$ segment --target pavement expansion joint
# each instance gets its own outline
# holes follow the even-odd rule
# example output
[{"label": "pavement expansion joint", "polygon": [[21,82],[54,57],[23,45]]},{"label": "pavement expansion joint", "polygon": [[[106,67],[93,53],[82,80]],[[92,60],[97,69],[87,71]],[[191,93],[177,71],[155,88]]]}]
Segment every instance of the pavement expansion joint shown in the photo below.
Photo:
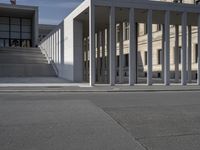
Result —
[{"label": "pavement expansion joint", "polygon": [[168,135],[154,136],[145,137],[135,138],[137,140],[151,139],[163,138],[170,137],[179,137],[192,136],[199,136],[200,134],[200,133],[184,133],[186,134],[182,133],[184,134],[172,134]]}]

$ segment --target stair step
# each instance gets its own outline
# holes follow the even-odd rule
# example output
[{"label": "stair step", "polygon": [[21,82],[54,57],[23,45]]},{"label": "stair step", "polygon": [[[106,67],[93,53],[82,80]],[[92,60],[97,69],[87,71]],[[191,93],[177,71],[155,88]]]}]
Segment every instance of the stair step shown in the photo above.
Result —
[{"label": "stair step", "polygon": [[0,48],[0,53],[22,53],[29,54],[29,53],[33,54],[31,53],[36,54],[42,54],[42,52],[37,50],[38,51],[34,50],[4,50],[6,49],[2,50]]},{"label": "stair step", "polygon": [[11,50],[9,51],[16,50],[20,50],[18,51],[23,50],[37,51],[41,51],[40,48],[30,48],[16,47],[6,47],[4,48],[0,48],[0,50]]},{"label": "stair step", "polygon": [[45,63],[45,64],[49,62],[45,59],[43,58],[34,58],[32,57],[30,58],[26,57],[28,58],[24,57],[20,58],[21,57],[17,58],[15,57],[11,58],[13,57],[5,58],[7,57],[3,58],[0,57],[0,64],[40,64]]},{"label": "stair step", "polygon": [[48,62],[45,56],[41,51],[39,48],[0,48],[0,77],[54,77],[57,75],[56,74],[51,64],[48,64]]},{"label": "stair step", "polygon": [[5,57],[9,58],[10,57],[31,57],[36,58],[34,57],[41,58],[45,58],[46,59],[45,55],[44,54],[40,54],[34,53],[33,54],[29,53],[25,54],[27,53],[0,53],[0,58]]},{"label": "stair step", "polygon": [[55,72],[50,64],[0,64],[0,77],[56,77],[56,76]]}]

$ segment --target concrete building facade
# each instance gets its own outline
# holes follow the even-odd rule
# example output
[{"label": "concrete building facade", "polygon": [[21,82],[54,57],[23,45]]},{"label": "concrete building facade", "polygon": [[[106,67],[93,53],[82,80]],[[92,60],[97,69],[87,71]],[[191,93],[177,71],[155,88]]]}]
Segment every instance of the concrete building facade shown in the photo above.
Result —
[{"label": "concrete building facade", "polygon": [[0,4],[0,47],[34,47],[38,45],[38,7],[30,6],[22,6],[16,5],[18,6],[5,4]]},{"label": "concrete building facade", "polygon": [[[46,77],[44,78],[53,77],[57,77],[53,67],[48,61],[43,53],[38,47],[38,34],[39,30],[38,23],[39,18],[38,17],[38,7],[32,6],[13,5],[5,4],[0,4],[0,76],[6,83],[6,79],[13,81],[13,77],[17,82],[16,78],[27,80],[27,78],[37,78]],[[22,82],[24,81],[19,81]]]},{"label": "concrete building facade", "polygon": [[69,80],[73,82],[89,82],[91,86],[98,83],[114,85],[118,83],[133,85],[139,83],[145,83],[149,85],[156,83],[162,83],[168,85],[173,82],[179,82],[183,85],[190,83],[193,79],[200,85],[200,65],[199,61],[200,47],[196,44],[200,43],[200,5],[174,3],[168,2],[128,0],[86,0],[68,16],[41,42],[40,47],[47,52],[47,56],[55,63],[58,71],[58,76]]}]

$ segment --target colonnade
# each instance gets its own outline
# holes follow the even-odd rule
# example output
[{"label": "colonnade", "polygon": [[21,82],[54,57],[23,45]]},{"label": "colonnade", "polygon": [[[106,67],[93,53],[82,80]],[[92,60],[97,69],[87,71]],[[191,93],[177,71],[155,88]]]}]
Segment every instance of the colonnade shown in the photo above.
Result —
[{"label": "colonnade", "polygon": [[[85,38],[86,42],[85,48],[89,50],[86,55],[86,59],[88,62],[86,66],[86,70],[88,78],[87,79],[91,86],[95,85],[97,78],[99,82],[100,81],[107,81],[113,87],[116,83],[116,15],[115,11],[116,9],[114,6],[110,7],[109,20],[109,24],[108,29],[102,31],[98,33],[95,33],[95,6],[92,4],[90,4],[89,11],[89,37]],[[181,12],[181,24],[182,34],[181,38],[182,44],[181,61],[182,65],[181,72],[181,84],[184,85],[191,81],[191,26],[187,24],[188,22],[187,16],[188,16],[187,12]],[[129,85],[133,86],[136,84],[137,74],[137,49],[136,28],[135,24],[136,22],[135,9],[130,7],[129,12]],[[170,85],[170,16],[171,12],[167,9],[164,13],[163,34],[162,42],[163,52],[163,57],[162,68],[164,85]],[[147,43],[147,85],[153,85],[152,76],[152,51],[153,49],[152,38],[153,10],[149,9],[147,12]],[[119,50],[119,82],[123,83],[123,35],[122,28],[123,24],[120,23]],[[179,38],[179,25],[175,25],[175,79],[178,80],[179,78],[179,64],[178,60]],[[200,60],[198,59],[197,84],[200,85]],[[200,14],[198,14],[198,43],[200,43]],[[200,57],[200,46],[198,46],[198,58]],[[96,68],[100,66],[101,70]],[[97,41],[94,40],[97,39]]]}]

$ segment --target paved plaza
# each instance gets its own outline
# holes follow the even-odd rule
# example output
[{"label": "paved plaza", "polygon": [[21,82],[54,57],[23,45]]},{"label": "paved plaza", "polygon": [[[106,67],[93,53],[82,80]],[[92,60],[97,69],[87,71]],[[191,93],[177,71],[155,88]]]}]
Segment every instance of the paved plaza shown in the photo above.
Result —
[{"label": "paved plaza", "polygon": [[124,93],[110,92],[89,93],[51,92],[0,92],[0,149],[3,150],[88,150],[200,150],[200,92],[196,91],[192,91],[188,92],[184,91],[164,91],[162,92],[136,92],[132,93],[128,92]]}]

